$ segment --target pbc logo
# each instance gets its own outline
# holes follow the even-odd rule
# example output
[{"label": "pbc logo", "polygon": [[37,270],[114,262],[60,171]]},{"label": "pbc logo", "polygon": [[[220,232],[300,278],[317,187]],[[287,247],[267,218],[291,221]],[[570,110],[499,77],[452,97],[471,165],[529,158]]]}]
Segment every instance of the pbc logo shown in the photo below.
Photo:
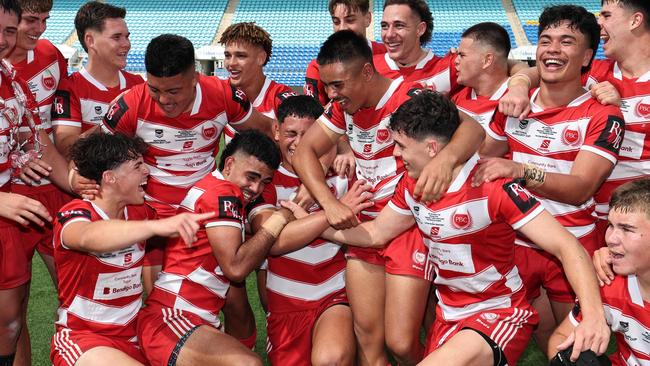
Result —
[{"label": "pbc logo", "polygon": [[372,144],[364,144],[363,149],[363,153],[366,154],[371,154],[372,152]]},{"label": "pbc logo", "polygon": [[415,250],[412,255],[412,260],[417,264],[422,265],[424,264],[426,259],[426,255],[424,253],[417,250]]},{"label": "pbc logo", "polygon": [[49,70],[41,77],[41,82],[43,86],[46,90],[53,90],[56,86],[56,80]]},{"label": "pbc logo", "polygon": [[193,145],[193,141],[185,141],[183,144],[183,150],[187,150],[191,149]]},{"label": "pbc logo", "polygon": [[470,228],[472,224],[472,220],[471,215],[467,212],[460,212],[454,211],[451,221],[453,227],[459,230],[465,230]]},{"label": "pbc logo", "polygon": [[377,132],[376,139],[377,143],[383,144],[391,140],[391,134],[389,129],[383,128],[384,129],[379,129]]},{"label": "pbc logo", "polygon": [[213,139],[216,135],[216,129],[213,125],[212,127],[203,127],[202,130],[202,136],[205,138],[203,139],[209,140]]},{"label": "pbc logo", "polygon": [[639,117],[643,117],[646,118],[650,117],[650,104],[646,103],[640,103],[642,102],[638,103],[636,109],[636,113]]},{"label": "pbc logo", "polygon": [[495,323],[498,317],[497,314],[488,312],[484,313],[483,312],[480,316],[481,318],[491,324]]},{"label": "pbc logo", "polygon": [[540,145],[540,149],[548,150],[547,149],[549,148],[551,140],[547,139],[544,139]]},{"label": "pbc logo", "polygon": [[581,134],[579,130],[569,129],[569,127],[566,127],[563,132],[562,135],[562,139],[563,143],[567,145],[574,146],[579,145],[581,142]]}]

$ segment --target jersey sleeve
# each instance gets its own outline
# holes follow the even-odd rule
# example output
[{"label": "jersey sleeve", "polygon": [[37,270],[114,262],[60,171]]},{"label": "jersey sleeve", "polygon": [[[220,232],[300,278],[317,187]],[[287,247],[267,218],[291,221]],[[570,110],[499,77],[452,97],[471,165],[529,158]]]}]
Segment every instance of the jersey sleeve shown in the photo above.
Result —
[{"label": "jersey sleeve", "polygon": [[583,85],[589,87],[595,84],[606,81],[608,80],[611,74],[611,70],[613,65],[613,61],[609,60],[593,60],[590,68],[588,72],[582,75],[582,79]]},{"label": "jersey sleeve", "polygon": [[402,215],[412,215],[410,207],[406,201],[406,195],[408,192],[412,192],[415,184],[415,180],[409,178],[407,174],[405,173],[400,180],[400,181],[395,189],[394,194],[392,198],[387,205],[389,207],[394,211]]},{"label": "jersey sleeve", "polygon": [[63,126],[82,127],[82,123],[81,106],[79,98],[75,92],[72,79],[62,79],[55,94],[51,110],[52,126]]},{"label": "jersey sleeve", "polygon": [[486,130],[487,134],[494,139],[500,141],[507,141],[507,137],[505,131],[505,129],[507,118],[505,115],[498,111],[496,111]]},{"label": "jersey sleeve", "polygon": [[248,98],[242,90],[231,85],[228,80],[224,80],[218,79],[222,86],[224,91],[225,111],[230,125],[239,125],[245,123],[251,116],[253,109]]},{"label": "jersey sleeve", "polygon": [[137,113],[139,94],[134,91],[132,88],[130,91],[120,97],[117,101],[110,105],[102,121],[102,131],[109,133],[121,133],[128,136],[135,136],[137,125]]},{"label": "jersey sleeve", "polygon": [[599,109],[592,117],[587,128],[584,145],[583,143],[581,150],[589,151],[609,160],[612,164],[616,164],[624,135],[625,122],[620,111],[617,107],[609,106],[604,106],[594,103],[594,106]]},{"label": "jersey sleeve", "polygon": [[489,194],[488,202],[489,210],[495,213],[499,216],[515,230],[519,229],[540,214],[544,210],[539,201],[515,180],[501,180],[496,182],[487,184],[485,188],[496,194]]},{"label": "jersey sleeve", "polygon": [[207,228],[223,226],[229,226],[243,229],[244,207],[241,192],[233,185],[221,185],[218,187],[213,187],[199,198],[196,203],[195,212],[199,213],[212,212],[217,212],[216,216],[203,222],[203,226]]},{"label": "jersey sleeve", "polygon": [[336,133],[342,135],[346,133],[346,124],[344,111],[338,102],[330,102],[325,108],[324,112],[318,120],[327,127],[327,128]]},{"label": "jersey sleeve", "polygon": [[274,184],[267,184],[264,189],[261,195],[251,202],[246,206],[245,210],[247,214],[247,218],[249,222],[259,213],[263,210],[268,209],[276,209],[277,197],[275,186]]},{"label": "jersey sleeve", "polygon": [[275,116],[278,116],[279,107],[283,101],[292,96],[296,96],[297,95],[289,86],[278,84],[277,91],[276,89],[275,94],[273,97],[273,108]]},{"label": "jersey sleeve", "polygon": [[308,64],[306,71],[305,79],[305,83],[303,87],[303,93],[310,96],[314,97],[321,105],[326,106],[329,101],[325,88],[324,84],[320,81],[320,74],[318,65],[315,59]]}]

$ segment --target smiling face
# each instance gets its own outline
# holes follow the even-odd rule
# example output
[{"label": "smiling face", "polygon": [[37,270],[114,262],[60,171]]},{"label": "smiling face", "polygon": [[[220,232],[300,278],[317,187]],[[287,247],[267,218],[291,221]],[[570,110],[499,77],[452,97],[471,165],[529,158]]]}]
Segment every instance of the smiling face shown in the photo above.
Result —
[{"label": "smiling face", "polygon": [[239,42],[226,44],[224,55],[224,65],[230,76],[230,81],[233,86],[243,88],[250,85],[263,76],[263,67],[266,60],[266,53],[262,48],[247,43]]},{"label": "smiling face", "polygon": [[144,164],[142,156],[140,156],[136,159],[127,161],[121,164],[116,168],[105,172],[101,181],[110,183],[114,190],[116,190],[124,203],[128,205],[138,205],[144,203],[145,192],[145,188],[149,175],[149,168]]},{"label": "smiling face", "polygon": [[367,92],[367,83],[373,72],[372,65],[358,61],[346,64],[339,62],[320,66],[320,75],[328,96],[331,100],[339,102],[342,108],[349,114],[354,114],[365,104]]},{"label": "smiling face", "polygon": [[16,46],[25,50],[33,50],[36,46],[38,40],[46,30],[47,26],[47,21],[50,17],[49,12],[38,13],[34,12],[23,12],[18,28],[18,32]]},{"label": "smiling face", "polygon": [[350,30],[360,35],[365,37],[366,29],[371,24],[371,12],[363,13],[357,9],[351,9],[344,4],[338,4],[334,7],[334,11],[331,15],[334,33],[343,30]]},{"label": "smiling face", "polygon": [[631,43],[634,38],[631,31],[634,21],[634,13],[628,9],[623,7],[617,1],[607,1],[603,3],[600,14],[598,18],[598,22],[601,28],[600,36],[603,43],[604,52],[606,57],[616,60],[623,55],[626,54],[625,50]]},{"label": "smiling face", "polygon": [[581,75],[581,67],[589,65],[594,50],[590,49],[585,35],[578,30],[571,28],[568,21],[564,21],[559,24],[554,26],[550,26],[541,32],[536,53],[537,68],[543,82],[550,84],[569,81],[573,79],[580,79]]},{"label": "smiling face", "polygon": [[437,151],[437,142],[433,139],[425,139],[421,141],[410,137],[399,131],[393,131],[392,136],[395,142],[393,153],[394,156],[399,157],[403,160],[408,176],[414,179],[418,179],[422,171]]},{"label": "smiling face", "polygon": [[87,30],[85,34],[85,43],[89,50],[89,54],[98,58],[97,62],[108,64],[118,70],[125,68],[127,61],[127,55],[131,47],[129,30],[124,19],[120,18],[109,18],[104,21],[104,26],[102,31],[91,29]]},{"label": "smiling face", "polygon": [[308,129],[314,123],[314,119],[309,117],[298,117],[294,115],[288,115],[282,123],[275,123],[274,130],[274,137],[281,151],[283,163],[285,167],[293,171],[292,164],[292,158],[301,139]]},{"label": "smiling face", "polygon": [[632,274],[643,275],[647,275],[650,270],[650,220],[645,212],[633,211],[625,212],[618,209],[614,209],[609,212],[608,218],[609,222],[605,238],[612,260],[612,264],[614,272],[620,275],[628,275]]},{"label": "smiling face", "polygon": [[417,14],[407,5],[389,5],[384,9],[381,24],[381,38],[386,47],[390,58],[401,64],[407,64],[415,61],[420,52],[420,38],[426,30],[426,23],[420,20]]},{"label": "smiling face", "polygon": [[17,14],[10,12],[0,10],[0,58],[6,58],[9,53],[13,50],[16,44],[18,25],[19,23]]},{"label": "smiling face", "polygon": [[158,105],[166,116],[170,118],[175,118],[184,112],[189,111],[194,100],[196,91],[195,89],[197,81],[196,77],[196,73],[192,67],[184,72],[170,77],[157,77],[151,74],[147,73],[147,82],[150,96]]},{"label": "smiling face", "polygon": [[271,183],[274,172],[269,166],[255,157],[241,152],[237,152],[231,156],[227,157],[224,162],[224,169],[221,171],[225,179],[238,186],[241,190],[244,200],[244,206],[258,197],[263,191],[266,185]]}]

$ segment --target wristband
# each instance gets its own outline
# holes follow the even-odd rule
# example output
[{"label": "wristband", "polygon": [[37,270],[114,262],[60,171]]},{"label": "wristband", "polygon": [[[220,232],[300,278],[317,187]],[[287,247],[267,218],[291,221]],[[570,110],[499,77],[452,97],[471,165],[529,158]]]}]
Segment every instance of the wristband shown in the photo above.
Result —
[{"label": "wristband", "polygon": [[508,87],[511,87],[512,85],[512,81],[518,78],[522,78],[526,80],[527,84],[527,88],[530,89],[532,84],[531,78],[527,75],[518,73],[511,77],[509,82],[508,83]]},{"label": "wristband", "polygon": [[282,230],[289,221],[279,212],[275,212],[263,223],[262,228],[270,234],[275,238],[277,238]]},{"label": "wristband", "polygon": [[531,188],[535,188],[541,186],[545,181],[545,177],[546,173],[543,169],[531,164],[524,164],[524,174],[523,178],[525,179],[526,183],[526,187]]}]

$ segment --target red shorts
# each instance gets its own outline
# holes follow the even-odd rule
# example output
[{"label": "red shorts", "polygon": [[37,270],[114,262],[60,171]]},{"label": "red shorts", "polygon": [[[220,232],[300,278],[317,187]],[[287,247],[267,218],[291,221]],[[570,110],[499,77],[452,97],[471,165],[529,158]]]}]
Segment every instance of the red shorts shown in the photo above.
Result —
[{"label": "red shorts", "polygon": [[427,260],[428,256],[428,249],[424,243],[422,234],[417,225],[414,226],[393,239],[389,245],[384,250],[385,268],[385,272],[393,275],[403,275],[415,277],[421,279],[432,280],[434,271],[432,263]]},{"label": "red shorts", "polygon": [[0,218],[0,290],[4,290],[14,288],[24,284],[30,280],[29,263],[22,242],[23,239],[18,225],[6,219]]},{"label": "red shorts", "polygon": [[437,317],[427,336],[424,355],[428,355],[444,345],[444,343],[461,330],[468,328],[478,331],[488,337],[498,346],[505,355],[509,365],[516,365],[517,361],[528,345],[534,329],[538,322],[538,316],[534,309],[526,303],[522,306],[502,309],[496,309],[485,311],[455,322],[447,322]]},{"label": "red shorts", "polygon": [[149,305],[138,312],[138,337],[144,354],[149,362],[153,366],[162,366],[167,365],[172,354],[176,352],[175,357],[177,357],[180,348],[191,334],[198,327],[203,325],[214,326],[197,315],[193,313],[176,309],[154,305]]},{"label": "red shorts", "polygon": [[[12,184],[12,192],[26,196],[41,202],[48,210],[48,211],[54,219],[61,207],[71,201],[73,197],[51,184],[40,186],[30,186],[19,184]],[[26,255],[29,261],[33,256],[35,251],[48,256],[53,256],[54,251],[52,239],[53,239],[52,225],[48,223],[44,226],[40,227],[34,224],[20,228],[21,232],[23,245]]]},{"label": "red shorts", "polygon": [[126,354],[132,358],[146,365],[146,361],[137,343],[117,337],[110,337],[99,335],[93,332],[83,331],[73,331],[65,328],[56,332],[52,337],[50,358],[54,366],[73,366],[84,353],[89,350],[96,347],[108,347],[116,349]]},{"label": "red shorts", "polygon": [[[145,255],[143,261],[143,266],[162,266],[164,258],[164,251],[168,238],[164,237],[153,237],[147,241],[147,244],[145,250]],[[176,214],[176,208],[169,205],[153,201],[146,202],[155,210],[159,220],[170,217]]]},{"label": "red shorts", "polygon": [[[383,254],[384,248],[364,248],[351,246],[347,246],[345,255],[347,259],[355,259],[379,266],[385,266],[385,259]],[[379,201],[375,201],[372,210],[376,216],[388,202],[391,197]],[[365,214],[360,213],[359,218],[361,222],[371,221],[376,217]]]},{"label": "red shorts", "polygon": [[295,366],[299,365],[310,366],[311,362],[312,341],[313,329],[316,322],[321,315],[330,307],[341,304],[347,304],[348,300],[344,289],[343,289],[321,300],[319,306],[313,309],[301,311],[276,313],[277,312],[269,312],[267,319],[267,332],[268,336],[267,345],[268,358],[272,365],[290,365]]},{"label": "red shorts", "polygon": [[[564,303],[573,303],[575,300],[575,295],[565,275],[562,264],[556,257],[544,251],[518,245],[516,245],[514,260],[526,289],[526,298],[530,301],[540,296],[540,288],[545,287],[549,300]],[[599,235],[594,231],[579,239],[591,257],[594,250],[599,247],[597,239]]]}]

